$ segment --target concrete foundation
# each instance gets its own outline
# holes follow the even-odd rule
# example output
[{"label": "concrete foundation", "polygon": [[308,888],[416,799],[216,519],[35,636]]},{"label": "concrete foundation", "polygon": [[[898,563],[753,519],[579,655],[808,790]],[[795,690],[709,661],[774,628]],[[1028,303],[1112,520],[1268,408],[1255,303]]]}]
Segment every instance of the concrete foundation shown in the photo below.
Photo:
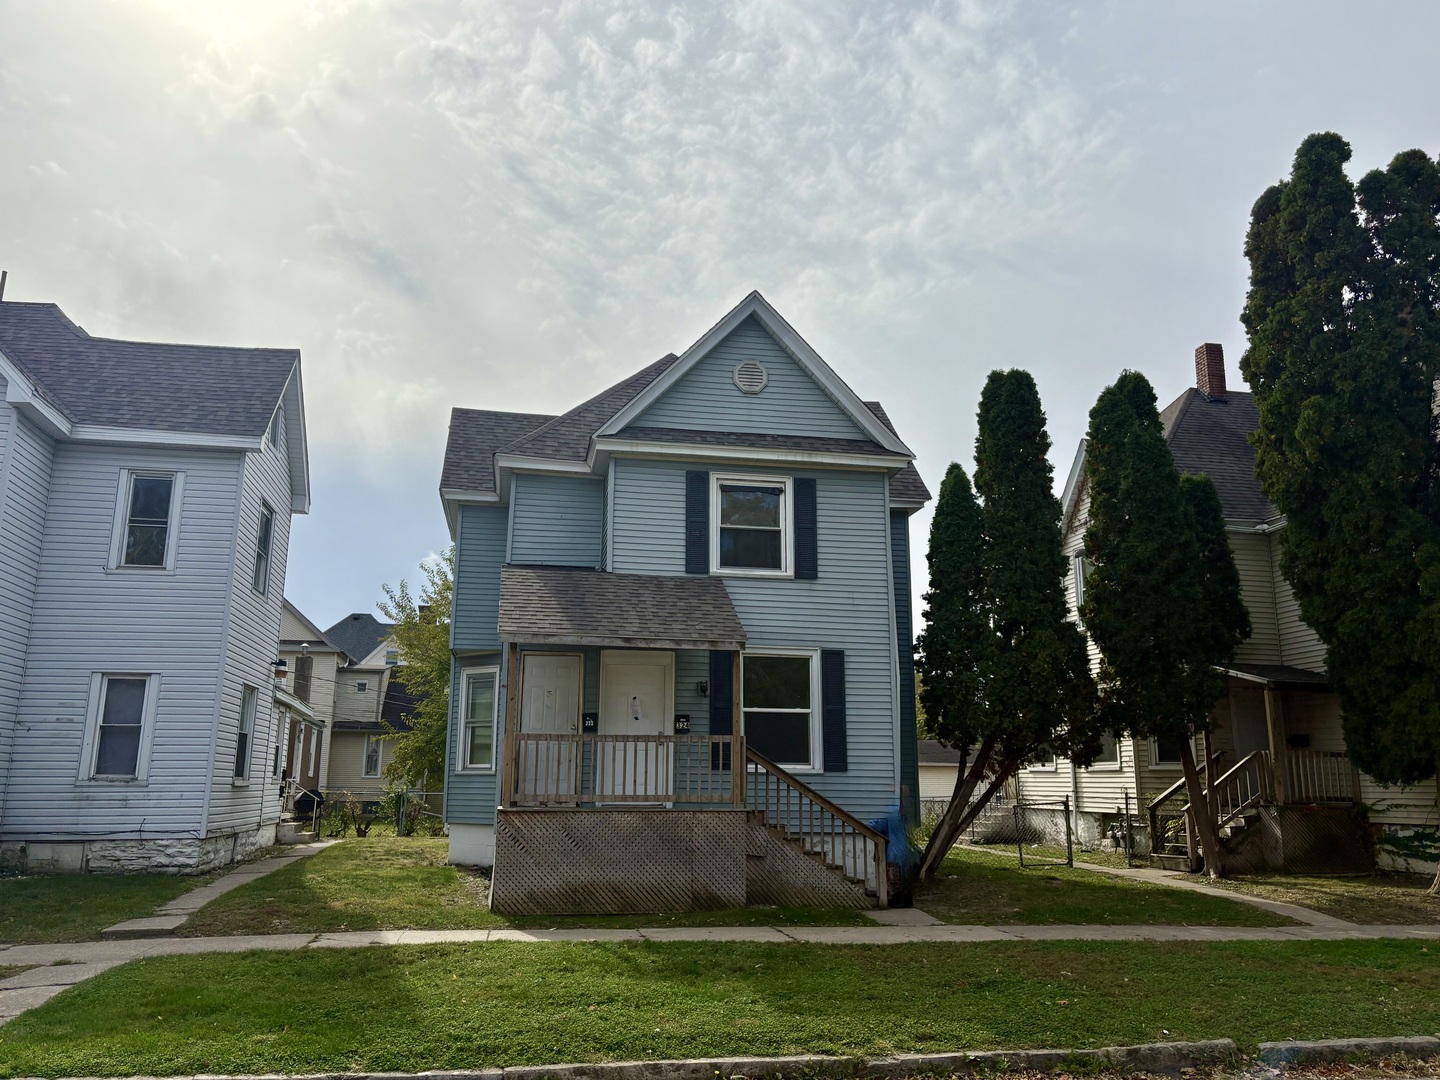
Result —
[{"label": "concrete foundation", "polygon": [[182,875],[202,874],[245,858],[257,851],[275,845],[276,825],[271,823],[255,829],[200,838],[173,838],[67,841],[33,841],[15,840],[0,842],[0,867],[26,873],[168,873]]},{"label": "concrete foundation", "polygon": [[448,829],[449,835],[448,862],[455,865],[489,868],[494,867],[496,851],[495,827],[488,825],[449,824]]}]

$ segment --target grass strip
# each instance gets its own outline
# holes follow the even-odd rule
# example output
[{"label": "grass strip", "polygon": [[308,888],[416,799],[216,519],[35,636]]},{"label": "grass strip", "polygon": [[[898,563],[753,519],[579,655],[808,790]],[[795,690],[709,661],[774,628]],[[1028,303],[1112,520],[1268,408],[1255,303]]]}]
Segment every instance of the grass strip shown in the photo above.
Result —
[{"label": "grass strip", "polygon": [[982,925],[1031,924],[1242,926],[1293,926],[1295,921],[1239,902],[1195,892],[1058,865],[1020,868],[1012,850],[1000,853],[959,846],[945,858],[934,881],[915,892],[915,905],[945,922]]},{"label": "grass strip", "polygon": [[1433,878],[1429,875],[1375,873],[1361,876],[1325,877],[1277,875],[1231,878],[1212,882],[1198,877],[1193,879],[1241,893],[1275,901],[1296,904],[1339,918],[1365,925],[1412,925],[1440,923],[1440,897],[1426,892]]},{"label": "grass strip", "polygon": [[15,1020],[0,1033],[0,1076],[93,1076],[427,1070],[589,1061],[806,1053],[846,1055],[1027,1047],[1083,1047],[1230,1036],[1249,1049],[1261,1040],[1410,1034],[1440,1029],[1440,966],[1427,943],[1416,941],[1216,943],[957,943],[875,947],[686,943],[436,946],[205,955],[146,959],[107,972]]},{"label": "grass strip", "polygon": [[0,877],[0,943],[44,943],[98,939],[100,930],[121,921],[152,915],[155,908],[214,878],[150,874],[59,874]]},{"label": "grass strip", "polygon": [[442,839],[369,837],[345,841],[235,890],[210,903],[186,924],[181,933],[197,936],[387,929],[475,929],[501,927],[552,928],[575,926],[613,928],[734,925],[870,925],[861,911],[802,908],[753,908],[674,915],[502,917],[487,910],[487,878],[447,865],[447,842]]}]

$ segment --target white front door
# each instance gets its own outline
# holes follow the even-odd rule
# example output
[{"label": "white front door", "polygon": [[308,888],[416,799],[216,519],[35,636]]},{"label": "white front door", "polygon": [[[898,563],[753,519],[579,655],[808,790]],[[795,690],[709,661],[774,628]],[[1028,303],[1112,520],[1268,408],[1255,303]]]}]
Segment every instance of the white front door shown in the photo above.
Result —
[{"label": "white front door", "polygon": [[[665,650],[602,651],[601,662],[599,732],[602,736],[660,736],[673,734],[674,692],[674,654]],[[594,767],[595,801],[606,802],[621,796],[635,801],[663,803],[671,800],[673,789],[673,754],[669,745],[638,741],[602,741],[597,748]]]},{"label": "white front door", "polygon": [[[578,736],[582,687],[582,658],[575,654],[526,653],[523,657],[520,699],[520,733],[570,736]],[[517,778],[520,795],[540,801],[574,801],[578,772],[578,742],[569,738],[555,741],[533,741],[522,738],[520,742]]]}]

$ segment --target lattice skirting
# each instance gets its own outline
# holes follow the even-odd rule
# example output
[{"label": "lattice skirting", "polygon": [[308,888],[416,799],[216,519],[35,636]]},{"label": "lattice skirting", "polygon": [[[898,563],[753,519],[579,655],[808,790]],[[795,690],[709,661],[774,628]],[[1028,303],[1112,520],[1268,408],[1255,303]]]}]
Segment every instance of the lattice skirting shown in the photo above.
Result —
[{"label": "lattice skirting", "polygon": [[1273,871],[1298,874],[1364,873],[1374,869],[1375,859],[1373,839],[1363,812],[1352,807],[1308,806],[1263,806],[1248,827],[1227,842],[1228,868],[1236,873]]},{"label": "lattice skirting", "polygon": [[859,908],[873,903],[863,888],[781,839],[746,811],[729,809],[694,811],[618,809],[515,809],[498,811],[490,903],[492,910],[504,914],[632,914],[740,907],[747,904]]},{"label": "lattice skirting", "polygon": [[492,910],[505,914],[609,914],[669,912],[744,906],[746,899],[746,812],[739,810],[696,811],[613,809],[499,810],[496,827],[496,850],[490,901]]}]

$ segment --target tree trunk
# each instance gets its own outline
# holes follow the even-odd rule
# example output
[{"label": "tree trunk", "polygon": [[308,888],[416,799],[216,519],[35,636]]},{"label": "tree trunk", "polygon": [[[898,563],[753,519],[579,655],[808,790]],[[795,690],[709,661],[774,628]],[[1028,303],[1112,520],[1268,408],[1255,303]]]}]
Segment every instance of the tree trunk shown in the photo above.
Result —
[{"label": "tree trunk", "polygon": [[932,879],[937,868],[960,834],[962,827],[960,821],[993,754],[994,738],[982,740],[970,769],[965,769],[962,761],[952,797],[930,837],[921,860],[919,880],[923,882]]},{"label": "tree trunk", "polygon": [[[1436,875],[1431,885],[1427,891],[1428,895],[1440,895],[1440,851],[1437,851],[1437,870]],[[1437,762],[1437,769],[1435,778],[1436,788],[1436,796],[1437,810],[1440,810],[1440,762]]]},{"label": "tree trunk", "polygon": [[[996,794],[1014,773],[1014,769],[1006,766],[984,790],[979,796],[972,799],[967,807],[956,821],[951,839],[942,850],[938,850],[934,857],[934,862],[929,872],[932,878],[945,856],[963,832],[983,811]],[[927,844],[927,857],[931,854]]]},{"label": "tree trunk", "polygon": [[1192,820],[1198,833],[1204,857],[1206,874],[1213,879],[1225,876],[1224,859],[1215,815],[1211,813],[1208,794],[1202,787],[1193,752],[1192,741],[1186,737],[1181,744],[1181,756]]}]

